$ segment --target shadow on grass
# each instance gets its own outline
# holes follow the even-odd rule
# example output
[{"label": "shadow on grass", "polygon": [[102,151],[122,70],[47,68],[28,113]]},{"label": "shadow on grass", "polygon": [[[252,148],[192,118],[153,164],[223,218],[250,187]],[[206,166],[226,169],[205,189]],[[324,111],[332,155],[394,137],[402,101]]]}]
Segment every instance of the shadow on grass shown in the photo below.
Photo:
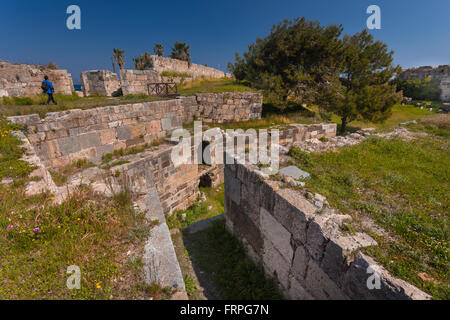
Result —
[{"label": "shadow on grass", "polygon": [[243,300],[271,300],[282,299],[281,295],[276,288],[272,280],[266,278],[261,267],[256,266],[246,255],[244,249],[239,241],[226,230],[224,220],[212,222],[212,226],[207,229],[191,234],[187,229],[182,231],[182,236],[185,247],[190,256],[194,270],[200,284],[204,289],[205,296],[209,299],[223,299],[228,300],[232,299]]}]

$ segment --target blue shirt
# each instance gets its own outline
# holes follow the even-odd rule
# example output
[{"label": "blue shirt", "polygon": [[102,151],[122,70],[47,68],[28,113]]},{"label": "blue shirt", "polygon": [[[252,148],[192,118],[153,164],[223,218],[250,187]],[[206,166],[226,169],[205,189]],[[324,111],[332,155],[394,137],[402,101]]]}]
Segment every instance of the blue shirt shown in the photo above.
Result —
[{"label": "blue shirt", "polygon": [[43,83],[46,83],[48,87],[48,90],[43,93],[54,93],[54,88],[52,82],[51,82],[48,80],[44,80]]}]

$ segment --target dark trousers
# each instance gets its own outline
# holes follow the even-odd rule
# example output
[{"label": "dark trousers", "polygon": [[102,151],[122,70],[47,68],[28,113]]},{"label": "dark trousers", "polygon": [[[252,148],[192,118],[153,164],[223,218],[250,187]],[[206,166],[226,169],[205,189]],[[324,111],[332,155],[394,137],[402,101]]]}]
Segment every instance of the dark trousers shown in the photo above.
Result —
[{"label": "dark trousers", "polygon": [[51,103],[49,102],[52,101],[55,105],[57,104],[53,97],[53,93],[47,93],[48,95],[47,105]]}]

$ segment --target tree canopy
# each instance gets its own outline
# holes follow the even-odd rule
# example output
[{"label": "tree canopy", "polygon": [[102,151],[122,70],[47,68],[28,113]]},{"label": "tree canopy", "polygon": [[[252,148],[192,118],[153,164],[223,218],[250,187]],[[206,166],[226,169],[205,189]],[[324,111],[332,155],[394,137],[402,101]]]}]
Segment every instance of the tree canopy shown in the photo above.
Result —
[{"label": "tree canopy", "polygon": [[180,60],[187,61],[189,65],[191,64],[190,49],[189,45],[176,41],[172,50],[171,54],[171,58]]},{"label": "tree canopy", "polygon": [[252,87],[263,90],[266,101],[284,109],[289,101],[311,104],[318,104],[320,111],[325,114],[334,113],[342,119],[341,130],[345,130],[346,124],[358,118],[374,121],[381,121],[388,117],[392,106],[401,99],[401,94],[397,93],[389,80],[399,72],[401,68],[393,66],[393,52],[387,50],[387,46],[380,41],[374,41],[373,37],[365,30],[354,35],[342,35],[343,29],[341,25],[322,26],[317,22],[299,18],[292,21],[286,20],[273,27],[269,35],[248,46],[248,50],[242,57],[236,54],[236,61],[227,66],[238,80],[248,82]]},{"label": "tree canopy", "polygon": [[145,52],[138,57],[133,59],[135,65],[135,69],[138,70],[145,70],[150,68],[153,67],[153,62],[152,62],[150,54],[147,52]]},{"label": "tree canopy", "polygon": [[154,49],[154,53],[158,56],[162,57],[164,54],[164,49],[162,45],[160,44],[155,44]]},{"label": "tree canopy", "polygon": [[114,48],[113,51],[113,56],[116,61],[116,62],[119,66],[120,69],[123,69],[125,64],[124,58],[125,56],[124,51],[119,49]]},{"label": "tree canopy", "polygon": [[398,90],[402,90],[404,95],[411,98],[415,100],[440,100],[441,90],[437,82],[433,79],[426,77],[422,79],[415,78],[404,80],[399,79],[395,79],[394,82],[397,86]]}]

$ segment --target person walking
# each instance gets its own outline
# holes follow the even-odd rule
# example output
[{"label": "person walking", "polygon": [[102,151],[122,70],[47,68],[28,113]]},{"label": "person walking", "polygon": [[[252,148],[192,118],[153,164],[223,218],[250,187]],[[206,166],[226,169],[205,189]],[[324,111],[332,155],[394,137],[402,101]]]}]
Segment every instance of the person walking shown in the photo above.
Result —
[{"label": "person walking", "polygon": [[51,81],[48,80],[48,75],[44,76],[44,80],[42,83],[41,87],[44,93],[45,93],[48,95],[48,99],[46,104],[49,105],[51,100],[56,106],[57,104],[57,102],[55,101],[53,96],[54,92],[54,87]]}]

